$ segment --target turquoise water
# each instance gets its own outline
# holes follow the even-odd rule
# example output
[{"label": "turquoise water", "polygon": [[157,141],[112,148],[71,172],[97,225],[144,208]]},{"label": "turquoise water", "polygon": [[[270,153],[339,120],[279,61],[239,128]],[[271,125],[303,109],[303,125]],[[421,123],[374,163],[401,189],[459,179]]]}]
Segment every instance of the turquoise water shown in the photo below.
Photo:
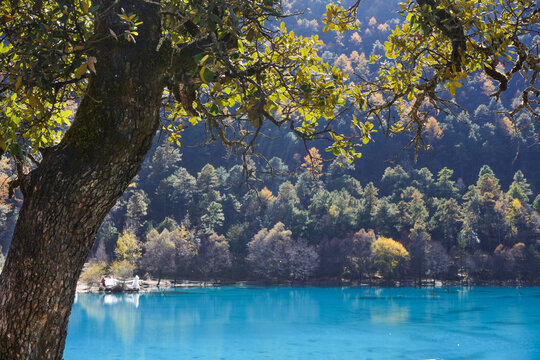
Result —
[{"label": "turquoise water", "polygon": [[473,359],[540,360],[540,288],[484,288],[416,289],[412,288],[390,289],[342,288],[220,287],[166,292],[162,294],[116,295],[79,294],[71,314],[64,360],[109,359],[311,359]]}]

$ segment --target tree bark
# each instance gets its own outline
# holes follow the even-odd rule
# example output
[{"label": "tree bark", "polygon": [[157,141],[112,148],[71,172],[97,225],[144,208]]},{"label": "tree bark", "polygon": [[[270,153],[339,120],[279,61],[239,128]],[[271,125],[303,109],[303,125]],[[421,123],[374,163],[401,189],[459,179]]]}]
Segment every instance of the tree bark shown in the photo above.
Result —
[{"label": "tree bark", "polygon": [[[80,272],[94,241],[99,227],[108,212],[137,173],[157,130],[166,69],[165,61],[156,53],[161,31],[159,6],[139,0],[121,0],[111,8],[112,0],[98,0],[102,13],[96,16],[95,39],[99,41],[95,50],[97,74],[90,78],[86,93],[79,106],[74,122],[59,145],[47,150],[40,165],[23,179],[21,187],[24,199],[5,266],[0,279],[0,359],[61,359],[66,339],[68,321]],[[120,8],[136,13],[142,21],[136,43],[120,38],[116,41],[110,34],[110,28],[120,35],[124,30],[118,16]]]}]

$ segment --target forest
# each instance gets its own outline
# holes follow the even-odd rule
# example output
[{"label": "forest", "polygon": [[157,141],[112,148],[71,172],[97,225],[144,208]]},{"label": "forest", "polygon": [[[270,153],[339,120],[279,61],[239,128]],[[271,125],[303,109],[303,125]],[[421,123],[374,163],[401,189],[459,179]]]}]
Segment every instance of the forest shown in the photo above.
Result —
[{"label": "forest", "polygon": [[[283,136],[279,129],[268,129],[258,148],[262,158],[252,157],[243,165],[238,155],[215,143],[207,144],[208,135],[203,127],[186,129],[179,147],[169,142],[165,132],[159,132],[139,174],[113,208],[100,228],[83,276],[87,281],[96,282],[104,272],[119,277],[129,277],[136,273],[157,278],[192,279],[246,279],[276,281],[302,281],[312,279],[345,280],[456,279],[538,281],[540,274],[540,147],[536,138],[537,125],[525,111],[513,123],[505,114],[505,106],[519,101],[520,90],[507,91],[499,102],[489,96],[497,88],[491,79],[479,74],[457,90],[456,96],[465,107],[459,111],[430,117],[423,131],[429,150],[406,148],[411,135],[407,133],[386,137],[381,128],[364,149],[363,158],[351,163],[342,156],[332,157],[323,141],[306,144],[291,134]],[[373,69],[368,59],[385,53],[384,40],[401,19],[376,1],[370,2],[357,32],[323,34],[321,22],[326,2],[285,2],[285,8],[303,11],[303,16],[286,19],[287,26],[301,35],[319,34],[323,41],[322,58],[348,74],[352,82],[356,76],[371,77]],[[0,269],[7,251],[21,202],[20,192],[10,199],[5,185],[0,198]],[[0,182],[5,184],[15,173],[14,164],[5,157],[1,159]],[[338,126],[346,130],[352,116],[363,116],[357,110],[341,116]],[[246,169],[257,175],[255,179],[246,179]]]},{"label": "forest", "polygon": [[[98,283],[103,272],[126,278],[138,273],[156,278],[199,279],[248,279],[274,281],[328,279],[369,280],[376,274],[386,280],[431,278],[454,280],[464,277],[476,280],[512,280],[537,281],[540,273],[540,197],[521,170],[516,171],[510,184],[504,187],[489,165],[478,168],[477,180],[471,184],[465,184],[462,178],[456,178],[452,169],[445,167],[434,173],[428,168],[406,168],[398,164],[386,168],[378,181],[363,183],[356,177],[354,164],[339,161],[323,162],[317,148],[311,148],[309,154],[297,160],[296,170],[288,175],[265,175],[256,189],[247,189],[240,164],[227,168],[208,163],[196,172],[182,167],[184,154],[165,140],[157,146],[135,180],[107,217],[99,232],[83,279]],[[2,204],[2,246],[7,248],[16,213],[16,203]],[[270,159],[272,166],[284,174],[290,172],[290,165],[277,156]],[[9,167],[4,161],[4,178]]]}]

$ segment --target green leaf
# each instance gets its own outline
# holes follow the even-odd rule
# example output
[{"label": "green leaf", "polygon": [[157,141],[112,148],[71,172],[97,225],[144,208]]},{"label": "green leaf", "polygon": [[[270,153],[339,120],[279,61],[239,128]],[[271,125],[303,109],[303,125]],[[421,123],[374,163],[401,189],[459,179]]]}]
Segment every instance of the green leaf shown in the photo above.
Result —
[{"label": "green leaf", "polygon": [[209,109],[210,113],[215,116],[217,116],[219,114],[219,110],[218,106],[214,103],[213,102]]},{"label": "green leaf", "polygon": [[201,69],[200,74],[201,80],[205,83],[209,83],[213,81],[214,79],[214,73],[207,68],[203,66]]}]

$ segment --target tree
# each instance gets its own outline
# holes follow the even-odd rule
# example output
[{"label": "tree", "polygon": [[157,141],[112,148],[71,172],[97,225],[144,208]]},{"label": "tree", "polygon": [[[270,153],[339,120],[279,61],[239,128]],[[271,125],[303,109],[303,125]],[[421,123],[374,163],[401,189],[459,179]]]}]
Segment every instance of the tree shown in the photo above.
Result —
[{"label": "tree", "polygon": [[518,199],[522,204],[529,204],[529,198],[533,193],[525,177],[521,170],[518,170],[514,175],[512,184],[511,184],[509,189],[507,195],[508,196],[514,199]]},{"label": "tree", "polygon": [[153,228],[147,235],[147,240],[144,246],[144,254],[141,259],[142,267],[152,273],[157,274],[158,278],[158,287],[163,274],[170,274],[174,272],[175,268],[175,245],[171,238],[169,231],[166,229],[160,234]]},{"label": "tree", "polygon": [[254,274],[266,279],[296,279],[303,280],[312,274],[318,264],[318,256],[314,249],[304,240],[293,240],[291,231],[286,229],[284,224],[279,222],[270,230],[265,228],[259,231],[248,244],[248,253],[246,260],[252,267]]},{"label": "tree", "polygon": [[[276,33],[261,24],[281,14],[282,10],[276,1],[221,1],[201,2],[104,0],[77,2],[40,1],[35,3],[15,1],[1,3],[1,24],[2,48],[0,62],[2,102],[1,153],[8,152],[22,164],[24,154],[34,154],[42,148],[42,161],[30,174],[23,174],[21,165],[17,182],[24,196],[24,202],[0,283],[2,288],[0,314],[0,356],[6,358],[36,357],[55,360],[61,356],[77,279],[103,219],[138,171],[159,124],[160,109],[169,110],[170,118],[163,122],[172,142],[178,142],[182,124],[178,119],[189,116],[193,124],[204,121],[213,137],[228,145],[248,146],[245,135],[256,134],[263,119],[278,125],[290,124],[298,135],[310,137],[317,132],[314,124],[323,116],[330,119],[337,104],[343,101],[343,74],[321,62],[317,55],[318,39],[296,37],[282,25]],[[310,110],[305,126],[291,117],[277,119],[272,115],[280,108],[284,114],[292,114],[303,108]],[[227,138],[223,129],[230,119],[237,119],[237,139]],[[39,287],[31,278],[36,272],[49,277],[41,280],[53,286]],[[75,96],[80,101],[71,126],[69,105]],[[308,52],[299,59],[300,48]]]},{"label": "tree", "polygon": [[377,208],[378,200],[377,196],[378,194],[378,190],[371,181],[366,185],[364,189],[359,212],[359,217],[358,224],[363,227],[368,228],[373,227],[373,218],[375,214]]},{"label": "tree", "polygon": [[283,222],[287,227],[299,232],[300,232],[305,225],[307,221],[306,219],[307,215],[304,211],[300,209],[300,201],[295,188],[289,181],[287,181],[280,185],[278,195],[275,200],[270,203],[267,213],[272,222]]},{"label": "tree", "polygon": [[147,215],[147,211],[150,201],[146,193],[142,190],[137,190],[129,199],[127,204],[126,219],[126,227],[130,229],[136,233],[141,223],[142,218]]},{"label": "tree", "polygon": [[99,229],[97,235],[96,240],[99,244],[103,244],[105,248],[105,253],[112,254],[116,245],[118,236],[118,230],[115,226],[110,216],[107,216],[102,224]]},{"label": "tree", "polygon": [[139,240],[133,232],[129,230],[125,230],[118,239],[114,253],[118,261],[126,261],[132,264],[132,265],[136,265],[141,257],[142,251],[142,246]]},{"label": "tree", "polygon": [[433,175],[429,169],[424,167],[419,170],[415,170],[413,173],[413,178],[412,185],[418,189],[421,193],[427,196],[433,196],[433,191],[434,182]]},{"label": "tree", "polygon": [[84,270],[81,275],[81,281],[91,286],[94,285],[100,285],[103,278],[106,274],[106,269],[107,265],[106,262],[92,262],[87,264]]},{"label": "tree", "polygon": [[394,168],[390,167],[386,168],[382,177],[381,182],[381,188],[385,195],[390,195],[397,194],[400,190],[404,188],[408,185],[410,176],[403,168],[401,165],[396,165]]},{"label": "tree", "polygon": [[171,175],[161,181],[156,191],[157,195],[163,198],[163,204],[172,203],[173,213],[180,218],[184,216],[188,205],[195,195],[196,189],[196,179],[184,168],[180,167]]},{"label": "tree", "polygon": [[184,276],[190,275],[193,271],[194,260],[198,253],[198,249],[200,244],[200,240],[193,231],[190,230],[183,226],[174,228],[170,233],[170,237],[175,247],[175,256],[174,260],[175,268],[175,275]]},{"label": "tree", "polygon": [[437,208],[430,222],[434,237],[442,243],[449,250],[454,245],[463,224],[463,209],[453,197],[449,199],[440,201],[437,206]]},{"label": "tree", "polygon": [[179,149],[170,142],[167,141],[162,144],[158,146],[151,160],[151,165],[150,163],[151,171],[148,178],[164,177],[169,173],[171,168],[180,163],[182,159],[182,155]]},{"label": "tree", "polygon": [[408,252],[402,244],[390,238],[380,237],[371,245],[371,252],[375,269],[378,270],[385,280],[391,280],[389,279],[399,278],[403,276],[410,258],[410,256]]},{"label": "tree", "polygon": [[345,260],[345,274],[349,277],[355,279],[362,279],[371,273],[373,269],[373,263],[371,255],[371,246],[376,241],[376,237],[374,231],[361,229],[350,237],[350,247]]},{"label": "tree", "polygon": [[436,190],[436,195],[442,198],[457,198],[459,194],[459,191],[457,187],[455,187],[455,182],[451,180],[453,174],[453,170],[452,170],[445,167],[439,171],[437,181],[434,185]]},{"label": "tree", "polygon": [[402,192],[401,197],[401,201],[398,203],[397,208],[402,229],[411,229],[418,222],[425,222],[429,214],[424,202],[424,195],[419,192],[415,187],[407,187]]},{"label": "tree", "polygon": [[219,179],[217,175],[214,167],[210,164],[206,164],[197,175],[197,179],[196,182],[198,191],[202,193],[207,193],[212,190],[213,190],[219,186]]},{"label": "tree", "polygon": [[209,204],[206,212],[201,218],[201,223],[207,234],[210,234],[222,226],[225,219],[223,211],[223,208],[221,204],[213,201]]},{"label": "tree", "polygon": [[308,245],[307,241],[304,239],[298,239],[298,240],[291,242],[286,249],[286,252],[288,263],[289,278],[296,280],[304,280],[310,277],[318,266],[318,255],[314,248],[314,247]]},{"label": "tree", "polygon": [[398,225],[398,212],[396,208],[395,204],[389,202],[385,199],[380,199],[378,203],[375,213],[373,217],[374,228],[378,230],[382,235],[387,236],[392,236],[397,233],[396,229]]},{"label": "tree", "polygon": [[215,276],[219,273],[231,269],[231,255],[229,249],[229,245],[224,236],[214,233],[209,236],[203,238],[199,248],[197,261],[199,269],[203,275],[204,279],[206,279],[210,276]]},{"label": "tree", "polygon": [[309,175],[315,179],[319,179],[322,175],[323,171],[323,160],[317,148],[313,147],[309,149],[308,154],[304,158],[304,163],[301,164],[301,168],[305,170]]},{"label": "tree", "polygon": [[540,213],[540,193],[535,199],[533,203],[533,208],[536,212]]},{"label": "tree", "polygon": [[425,275],[427,270],[427,258],[428,248],[430,247],[431,239],[431,235],[427,231],[425,223],[418,221],[414,225],[410,232],[408,250],[411,258],[410,269],[413,275],[417,277],[420,286],[422,279]]},{"label": "tree", "polygon": [[504,217],[504,199],[498,180],[489,166],[485,165],[480,170],[478,179],[476,185],[470,187],[469,191],[463,196],[466,201],[465,207],[467,214],[467,220],[478,237],[480,248],[485,251],[492,252],[498,244],[503,243],[505,235],[508,231],[507,224]]},{"label": "tree", "polygon": [[450,267],[452,262],[446,250],[442,244],[438,242],[432,241],[428,243],[426,256],[425,261],[426,270],[426,274],[433,277],[438,278],[446,276]]}]

